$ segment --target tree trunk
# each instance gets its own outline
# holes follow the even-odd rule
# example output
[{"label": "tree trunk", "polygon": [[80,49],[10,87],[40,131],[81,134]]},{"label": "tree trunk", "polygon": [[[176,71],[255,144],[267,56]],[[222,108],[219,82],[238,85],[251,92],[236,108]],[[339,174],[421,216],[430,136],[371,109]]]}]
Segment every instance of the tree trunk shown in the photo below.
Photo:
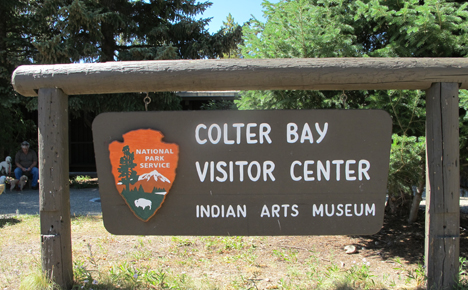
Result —
[{"label": "tree trunk", "polygon": [[[105,20],[101,22],[101,32],[103,37],[101,41],[101,51],[100,62],[105,62],[114,61],[115,51],[116,46],[115,41],[114,34],[115,34],[113,25],[108,23],[105,18]],[[110,0],[104,0],[100,2],[105,7],[105,11],[109,11],[112,12],[116,11],[115,3]]]},{"label": "tree trunk", "polygon": [[[411,224],[417,220],[418,213],[421,200],[422,200],[422,194],[424,190],[425,184],[425,179],[426,178],[422,177],[416,190],[416,192],[413,198],[412,205],[409,216],[408,223]],[[423,170],[422,175],[425,176],[425,170]]]},{"label": "tree trunk", "polygon": [[391,214],[394,214],[396,210],[395,201],[395,197],[394,199],[393,195],[389,195],[388,198],[386,208],[385,210]]}]

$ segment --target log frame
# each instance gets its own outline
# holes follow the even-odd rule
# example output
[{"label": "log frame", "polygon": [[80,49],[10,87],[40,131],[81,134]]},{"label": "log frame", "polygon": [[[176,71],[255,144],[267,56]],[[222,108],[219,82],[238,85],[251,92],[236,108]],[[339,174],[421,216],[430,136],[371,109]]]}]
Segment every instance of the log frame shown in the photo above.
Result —
[{"label": "log frame", "polygon": [[[459,244],[459,204],[458,141],[458,88],[468,89],[468,58],[334,58],[332,59],[204,60],[116,62],[88,64],[34,65],[18,67],[12,75],[12,84],[17,92],[26,96],[39,96],[39,135],[42,182],[40,186],[41,208],[41,228],[43,264],[45,269],[53,270],[53,279],[65,288],[72,282],[70,210],[68,182],[68,159],[60,156],[68,156],[68,129],[53,122],[55,118],[64,118],[67,113],[66,99],[68,95],[160,91],[209,90],[213,91],[230,90],[283,90],[287,89],[306,90],[366,90],[413,89],[428,90],[427,112],[427,178],[426,261],[429,288],[451,286],[457,277]],[[56,192],[59,200],[53,201],[44,192]],[[52,180],[43,177],[54,171],[62,171],[61,175],[54,175]],[[57,264],[61,270],[60,275],[56,275]],[[51,231],[50,224],[58,226]]]},{"label": "log frame", "polygon": [[67,95],[170,91],[214,91],[237,90],[350,90],[429,89],[433,82],[453,82],[461,84],[461,88],[468,88],[468,58],[313,58],[311,59],[240,59],[149,61],[131,61],[96,63],[43,65],[28,65],[18,67],[13,74],[12,83],[16,91],[25,96],[37,96],[38,88],[61,88]]}]

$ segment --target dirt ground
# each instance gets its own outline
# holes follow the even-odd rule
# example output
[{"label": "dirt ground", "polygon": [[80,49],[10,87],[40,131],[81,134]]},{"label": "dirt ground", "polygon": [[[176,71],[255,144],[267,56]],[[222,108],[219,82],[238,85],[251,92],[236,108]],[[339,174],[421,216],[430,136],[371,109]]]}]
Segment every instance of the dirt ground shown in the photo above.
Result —
[{"label": "dirt ground", "polygon": [[[383,228],[376,234],[369,236],[311,236],[243,237],[238,240],[227,242],[220,242],[224,237],[165,237],[113,236],[103,229],[101,217],[97,217],[95,222],[87,223],[85,228],[78,223],[72,223],[73,256],[75,262],[79,262],[91,272],[110,268],[114,265],[127,262],[135,268],[166,269],[176,275],[186,274],[191,277],[204,277],[218,289],[281,289],[310,289],[301,287],[283,288],[278,286],[284,279],[311,281],[304,273],[309,272],[312,264],[318,265],[322,268],[337,267],[341,271],[360,265],[368,265],[371,273],[378,280],[384,278],[385,286],[374,289],[425,289],[421,274],[424,252],[424,235],[425,229],[424,210],[420,209],[417,221],[409,226],[407,222],[407,210],[393,215],[386,214]],[[37,225],[31,225],[31,230],[16,232],[15,226],[22,223],[12,217],[0,216],[0,232],[11,237],[4,237],[0,250],[3,261],[0,289],[17,289],[20,277],[25,273],[25,265],[29,263],[24,257],[31,256],[34,263],[40,264],[40,252]],[[462,213],[460,221],[460,256],[468,259],[468,215]],[[224,287],[223,283],[236,279],[243,276],[242,288]],[[355,246],[355,252],[346,254],[345,246]],[[252,255],[243,255],[252,249]],[[20,234],[24,240],[17,240]],[[229,244],[235,241],[239,246]]]}]

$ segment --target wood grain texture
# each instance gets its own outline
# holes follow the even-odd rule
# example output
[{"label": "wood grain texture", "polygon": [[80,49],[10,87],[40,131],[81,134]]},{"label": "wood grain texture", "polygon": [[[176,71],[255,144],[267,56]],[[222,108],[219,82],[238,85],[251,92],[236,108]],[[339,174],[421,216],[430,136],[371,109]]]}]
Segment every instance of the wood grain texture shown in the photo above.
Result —
[{"label": "wood grain texture", "polygon": [[287,89],[306,90],[340,90],[395,89],[429,89],[432,83],[441,82],[461,83],[461,88],[468,88],[468,58],[311,58],[309,59],[254,59],[184,60],[140,61],[71,64],[43,65],[27,65],[18,67],[13,74],[12,83],[16,91],[25,96],[36,96],[39,88],[61,88],[67,95],[167,91],[213,91],[236,90],[283,90]]},{"label": "wood grain texture", "polygon": [[44,271],[65,290],[71,288],[73,281],[73,272],[71,238],[70,203],[69,181],[68,136],[68,96],[59,89],[44,88],[39,90],[38,105],[39,121],[39,166],[40,186],[39,191],[41,239],[42,266]]},{"label": "wood grain texture", "polygon": [[427,164],[426,171],[426,228],[425,251],[425,264],[427,268],[428,284],[428,289],[453,289],[458,280],[459,234],[459,221],[460,217],[459,198],[459,148],[458,97],[458,83],[436,83],[427,91],[426,102],[427,119],[426,130],[426,160]]}]

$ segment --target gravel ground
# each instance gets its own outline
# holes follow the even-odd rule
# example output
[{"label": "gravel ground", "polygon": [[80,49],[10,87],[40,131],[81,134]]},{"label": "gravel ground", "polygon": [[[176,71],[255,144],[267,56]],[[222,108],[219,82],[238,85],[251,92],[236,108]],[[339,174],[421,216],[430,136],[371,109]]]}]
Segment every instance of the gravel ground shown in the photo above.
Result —
[{"label": "gravel ground", "polygon": [[[27,189],[21,192],[14,191],[10,192],[8,188],[0,197],[0,215],[23,214],[39,214],[39,194],[38,190]],[[70,197],[71,215],[101,215],[101,204],[99,201],[99,193],[98,188],[89,188],[85,189],[70,189]]]}]

